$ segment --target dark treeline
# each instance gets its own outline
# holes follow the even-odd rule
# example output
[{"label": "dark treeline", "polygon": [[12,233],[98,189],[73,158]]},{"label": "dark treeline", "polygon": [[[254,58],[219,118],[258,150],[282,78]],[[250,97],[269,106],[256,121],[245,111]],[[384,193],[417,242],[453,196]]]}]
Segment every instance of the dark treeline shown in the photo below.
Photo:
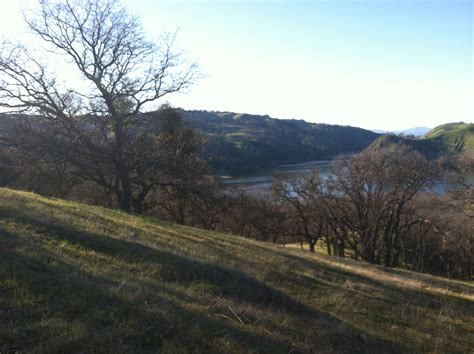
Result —
[{"label": "dark treeline", "polygon": [[[184,60],[180,52],[173,50],[174,36],[164,36],[158,44],[147,39],[137,18],[133,17],[115,0],[72,0],[67,2],[40,1],[40,11],[26,16],[28,27],[49,48],[45,55],[33,55],[31,49],[8,42],[2,43],[0,57],[0,106],[11,113],[0,117],[0,185],[12,187],[156,217],[179,223],[284,244],[291,242],[306,243],[313,253],[321,243],[328,254],[364,260],[371,263],[467,279],[473,277],[473,187],[460,178],[462,169],[473,171],[472,161],[452,158],[433,162],[406,148],[389,148],[381,150],[368,150],[351,158],[335,160],[330,178],[322,179],[315,173],[290,179],[281,176],[275,180],[271,196],[250,195],[242,191],[220,189],[216,186],[207,160],[201,156],[208,140],[186,124],[181,112],[165,105],[155,113],[144,114],[145,107],[169,94],[182,91],[194,82],[197,74],[195,65]],[[80,76],[81,85],[72,88],[60,80],[40,58],[56,54]],[[456,189],[441,196],[428,192],[433,183],[444,178],[453,179]],[[301,122],[288,123],[244,116],[237,119],[252,124],[276,125],[306,125]],[[362,148],[373,136],[360,131],[354,139],[350,130],[346,129],[343,137],[356,140],[353,149]],[[277,126],[279,133],[262,158],[269,159],[281,138],[295,135]],[[307,146],[319,145],[321,137],[314,140],[300,136]],[[339,145],[329,138],[323,146]],[[244,143],[242,152],[255,150]],[[315,127],[325,133],[331,127]]]}]

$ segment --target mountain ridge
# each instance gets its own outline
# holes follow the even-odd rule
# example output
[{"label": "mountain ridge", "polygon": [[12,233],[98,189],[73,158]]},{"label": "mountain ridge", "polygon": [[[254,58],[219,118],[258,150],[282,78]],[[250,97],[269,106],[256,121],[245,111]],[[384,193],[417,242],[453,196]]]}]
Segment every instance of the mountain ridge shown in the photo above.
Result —
[{"label": "mountain ridge", "polygon": [[222,171],[233,173],[249,172],[260,169],[288,163],[299,163],[314,160],[328,160],[340,155],[360,152],[372,143],[379,135],[371,131],[356,127],[318,123],[310,123],[303,120],[271,118],[267,115],[255,115],[243,113],[202,111],[196,110],[180,110],[191,125],[202,132],[209,139],[206,154],[217,172]]}]

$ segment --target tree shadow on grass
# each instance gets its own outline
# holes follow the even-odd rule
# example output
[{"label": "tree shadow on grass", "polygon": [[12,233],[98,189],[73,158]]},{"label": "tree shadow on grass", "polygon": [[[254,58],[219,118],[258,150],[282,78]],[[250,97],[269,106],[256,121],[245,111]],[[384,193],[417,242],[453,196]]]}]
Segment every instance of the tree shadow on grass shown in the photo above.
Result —
[{"label": "tree shadow on grass", "polygon": [[224,268],[218,265],[198,261],[170,252],[148,247],[136,242],[113,238],[104,234],[91,233],[84,230],[73,229],[61,224],[45,224],[40,220],[21,215],[11,215],[18,223],[30,225],[41,232],[53,237],[57,240],[65,240],[69,243],[78,245],[84,249],[109,256],[119,258],[129,263],[139,263],[148,262],[158,265],[160,270],[159,276],[162,280],[186,285],[201,281],[214,286],[222,296],[228,297],[258,305],[264,304],[295,315],[310,316],[325,316],[325,313],[315,313],[314,310],[274,289],[238,270]]},{"label": "tree shadow on grass", "polygon": [[[432,295],[420,289],[415,289],[375,279],[367,275],[362,274],[339,268],[318,261],[318,255],[313,262],[304,257],[300,257],[287,252],[282,252],[268,248],[260,247],[263,249],[280,257],[285,258],[292,262],[296,262],[302,265],[308,269],[312,270],[322,278],[326,277],[330,281],[336,279],[340,280],[343,279],[352,280],[373,286],[382,290],[387,297],[384,301],[388,302],[392,301],[396,304],[402,302],[410,302],[437,310],[442,309],[446,304],[446,300],[457,306],[474,311],[474,303],[468,300],[446,295],[445,298],[441,295],[435,294]],[[360,266],[368,266],[365,263]],[[390,270],[386,271],[393,274]]]},{"label": "tree shadow on grass", "polygon": [[[63,240],[94,252],[121,259],[129,263],[140,263],[147,262],[157,266],[160,280],[185,286],[198,282],[204,282],[211,285],[221,296],[240,302],[276,310],[308,322],[317,319],[335,327],[344,327],[348,329],[344,332],[345,340],[331,342],[331,353],[342,350],[337,346],[342,344],[347,348],[349,343],[354,346],[353,351],[368,347],[369,352],[397,352],[401,349],[390,343],[384,342],[367,334],[357,333],[348,325],[324,312],[318,311],[296,300],[241,271],[199,261],[170,252],[148,247],[138,243],[120,239],[116,239],[104,234],[93,233],[86,230],[68,227],[60,220],[50,216],[46,222],[31,217],[13,209],[3,208],[2,213],[5,217],[13,218],[16,223],[26,225],[59,241]],[[171,325],[164,318],[155,318],[147,313],[143,313],[143,309],[103,290],[98,280],[93,281],[78,276],[83,272],[63,262],[56,260],[59,265],[52,266],[44,263],[43,258],[33,259],[14,252],[17,264],[29,264],[25,270],[30,273],[46,272],[45,280],[52,281],[60,287],[58,272],[70,269],[71,274],[75,274],[73,283],[61,293],[65,299],[65,310],[72,311],[71,315],[81,315],[71,310],[76,308],[70,304],[70,294],[78,293],[90,300],[94,308],[100,308],[101,304],[115,304],[114,307],[127,308],[125,316],[137,317],[150,324],[159,320],[165,324],[158,331]],[[239,330],[220,321],[193,313],[187,327],[199,323],[217,330],[222,328],[240,339],[242,346],[250,348],[254,345],[258,348],[290,349],[289,344],[266,336],[262,336]],[[41,295],[47,294],[48,301],[54,302],[59,294],[48,292],[47,288],[38,285],[36,276],[24,276],[25,287]],[[189,312],[178,305],[173,305],[180,317]],[[313,328],[312,333],[318,332],[318,328]]]},{"label": "tree shadow on grass", "polygon": [[[211,352],[215,349],[212,340],[220,336],[238,343],[240,348],[248,350],[258,348],[265,352],[287,352],[291,350],[291,344],[270,337],[248,332],[223,321],[219,321],[195,312],[191,312],[178,304],[161,297],[157,291],[152,294],[155,306],[152,311],[147,311],[148,305],[127,300],[126,296],[113,290],[120,286],[120,282],[114,282],[101,276],[93,277],[81,270],[48,254],[40,245],[34,245],[34,254],[25,255],[21,251],[4,247],[0,248],[0,264],[2,268],[0,280],[15,281],[15,289],[3,288],[0,293],[5,300],[0,307],[2,314],[0,324],[7,330],[0,332],[0,351],[32,351],[40,349],[55,352],[85,351],[89,350],[154,352],[165,344],[173,343],[174,348],[192,351]],[[8,233],[0,227],[0,241],[17,237]],[[17,303],[18,297],[15,291],[19,291],[29,300],[25,303]],[[200,329],[197,336],[190,335],[197,325]],[[166,311],[159,313],[156,306],[158,302]],[[84,329],[82,334],[73,333],[77,328]]]}]

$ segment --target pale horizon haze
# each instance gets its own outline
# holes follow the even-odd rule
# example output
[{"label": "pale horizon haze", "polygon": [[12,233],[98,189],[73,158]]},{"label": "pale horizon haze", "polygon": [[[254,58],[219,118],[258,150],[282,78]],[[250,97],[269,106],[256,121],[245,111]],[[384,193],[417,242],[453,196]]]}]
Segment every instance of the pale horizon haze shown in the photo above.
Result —
[{"label": "pale horizon haze", "polygon": [[[197,62],[204,76],[186,93],[167,97],[166,101],[175,106],[183,108],[269,115],[275,118],[295,118],[313,122],[356,126],[368,129],[398,130],[420,126],[433,127],[443,123],[459,121],[474,122],[473,0],[449,0],[285,1],[178,1],[123,0],[123,4],[134,14],[140,17],[145,31],[155,38],[164,31],[174,32],[178,29],[177,45],[186,51],[188,58]],[[20,9],[29,9],[38,2],[32,0],[0,0],[0,37],[23,41],[27,36]]]}]

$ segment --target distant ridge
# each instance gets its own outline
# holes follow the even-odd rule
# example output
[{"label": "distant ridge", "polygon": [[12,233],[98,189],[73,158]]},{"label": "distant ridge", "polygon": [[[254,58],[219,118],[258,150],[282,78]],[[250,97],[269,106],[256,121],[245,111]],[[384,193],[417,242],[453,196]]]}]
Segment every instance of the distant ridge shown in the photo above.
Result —
[{"label": "distant ridge", "polygon": [[256,115],[241,113],[188,110],[181,110],[190,124],[205,134],[208,139],[207,155],[216,172],[238,173],[248,172],[281,164],[306,162],[313,160],[328,160],[342,154],[352,154],[364,150],[380,135],[371,131],[355,127],[325,124],[310,123],[303,120],[291,119],[280,119],[272,118],[267,115]]}]

